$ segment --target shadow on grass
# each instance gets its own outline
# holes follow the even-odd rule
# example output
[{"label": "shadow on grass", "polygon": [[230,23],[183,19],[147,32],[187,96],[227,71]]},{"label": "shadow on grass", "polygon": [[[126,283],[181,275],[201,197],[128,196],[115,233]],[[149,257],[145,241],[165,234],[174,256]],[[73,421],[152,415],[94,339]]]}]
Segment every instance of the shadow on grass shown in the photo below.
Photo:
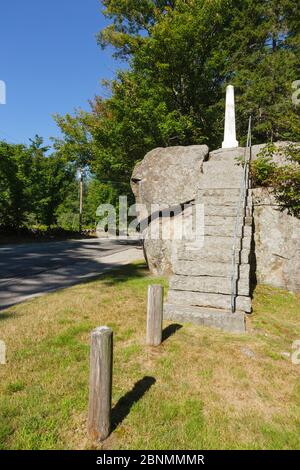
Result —
[{"label": "shadow on grass", "polygon": [[114,431],[123,421],[128,415],[133,405],[138,402],[151,387],[155,384],[156,380],[155,378],[149,376],[145,376],[144,378],[135,383],[135,384],[131,391],[127,392],[117,403],[112,410],[111,415],[112,431]]},{"label": "shadow on grass", "polygon": [[142,262],[136,263],[129,264],[120,268],[111,269],[109,273],[103,275],[101,278],[104,284],[108,286],[113,286],[123,282],[127,282],[130,278],[134,279],[147,277],[149,275],[149,271],[147,269],[147,265]]},{"label": "shadow on grass", "polygon": [[[105,263],[105,257],[99,261],[92,260],[87,263],[74,262],[70,262],[68,268],[64,268],[60,271],[55,271],[53,279],[47,274],[47,270],[37,273],[30,278],[27,283],[20,287],[19,282],[14,282],[9,285],[2,291],[0,285],[0,311],[5,310],[17,304],[21,303],[38,294],[46,294],[58,291],[80,284],[86,284],[94,282],[102,281],[105,286],[112,287],[130,280],[145,278],[149,275],[145,262],[134,262],[130,264],[122,266],[113,266],[109,263]],[[18,288],[17,294],[14,292]],[[1,270],[1,262],[0,264],[0,272]],[[1,294],[4,293],[4,298]]]},{"label": "shadow on grass", "polygon": [[179,330],[182,328],[182,325],[178,324],[171,324],[163,330],[162,335],[162,342],[166,341],[167,339],[173,335]]},{"label": "shadow on grass", "polygon": [[15,312],[1,313],[0,311],[0,322],[6,320],[10,318],[12,318],[16,316],[14,313]]}]

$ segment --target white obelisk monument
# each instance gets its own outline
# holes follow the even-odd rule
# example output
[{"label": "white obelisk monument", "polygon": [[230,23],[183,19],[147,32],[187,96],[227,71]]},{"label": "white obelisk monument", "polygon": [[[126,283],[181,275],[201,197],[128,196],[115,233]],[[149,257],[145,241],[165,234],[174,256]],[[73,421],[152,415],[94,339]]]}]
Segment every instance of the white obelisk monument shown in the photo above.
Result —
[{"label": "white obelisk monument", "polygon": [[235,148],[239,146],[239,143],[236,138],[236,129],[235,110],[235,106],[234,87],[230,84],[226,89],[226,102],[225,121],[224,140],[222,144],[222,148]]}]

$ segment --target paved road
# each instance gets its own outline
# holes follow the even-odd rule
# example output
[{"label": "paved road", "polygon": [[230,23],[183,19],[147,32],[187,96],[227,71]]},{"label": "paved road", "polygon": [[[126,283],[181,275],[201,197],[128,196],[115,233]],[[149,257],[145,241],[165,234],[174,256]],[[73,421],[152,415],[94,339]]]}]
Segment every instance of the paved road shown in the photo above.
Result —
[{"label": "paved road", "polygon": [[128,263],[135,260],[144,258],[140,247],[126,244],[126,242],[95,239],[86,239],[82,240],[76,240],[42,243],[33,243],[18,245],[0,245],[0,310],[34,296],[40,295],[44,293],[73,285],[94,277],[116,266]]}]

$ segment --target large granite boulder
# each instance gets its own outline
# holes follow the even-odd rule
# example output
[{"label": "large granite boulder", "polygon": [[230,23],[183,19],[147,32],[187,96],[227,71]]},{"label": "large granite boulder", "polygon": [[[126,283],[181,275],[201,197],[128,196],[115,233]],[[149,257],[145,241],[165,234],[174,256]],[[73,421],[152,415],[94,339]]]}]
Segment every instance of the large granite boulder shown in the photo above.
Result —
[{"label": "large granite boulder", "polygon": [[[284,154],[284,150],[290,145],[294,143],[293,142],[287,141],[279,141],[274,144],[278,148],[278,152],[274,152],[272,160],[279,166],[284,165],[288,163],[287,159]],[[261,151],[268,145],[266,144],[259,144],[257,145],[253,145],[252,148],[252,160],[256,160],[260,155]]]},{"label": "large granite boulder", "polygon": [[173,275],[173,259],[176,258],[177,252],[182,243],[182,238],[189,242],[193,228],[193,204],[186,204],[184,208],[177,211],[174,217],[164,217],[164,211],[161,217],[154,217],[152,221],[143,233],[145,257],[151,272],[156,275]]},{"label": "large granite boulder", "polygon": [[[166,274],[172,274],[172,255],[178,244],[177,237],[177,229],[182,223],[185,227],[189,226],[191,219],[191,210],[188,204],[195,199],[200,185],[203,163],[208,158],[209,148],[205,145],[195,145],[186,147],[182,146],[155,149],[146,155],[142,162],[138,163],[134,169],[131,181],[131,185],[137,204],[142,205],[139,209],[139,219],[141,223],[142,237],[144,241],[144,250],[150,271],[157,275]],[[158,212],[166,206],[175,210],[175,216],[171,218],[165,218]],[[164,239],[160,236],[152,237],[153,228],[161,234],[164,229],[171,235]],[[151,215],[153,220],[149,225],[145,223]]]},{"label": "large granite boulder", "polygon": [[180,204],[186,203],[195,199],[199,185],[199,181],[202,170],[203,162],[208,158],[209,148],[205,145],[181,146],[162,148],[158,148],[148,153],[142,161],[135,166],[131,180],[132,189],[137,203],[146,205],[149,211],[151,204],[165,204],[171,206],[176,206]]},{"label": "large granite boulder", "polygon": [[271,190],[259,188],[252,190],[254,213],[254,248],[256,267],[256,276],[258,282],[294,291],[300,291],[300,220],[288,214],[287,211],[282,211],[275,199]]}]

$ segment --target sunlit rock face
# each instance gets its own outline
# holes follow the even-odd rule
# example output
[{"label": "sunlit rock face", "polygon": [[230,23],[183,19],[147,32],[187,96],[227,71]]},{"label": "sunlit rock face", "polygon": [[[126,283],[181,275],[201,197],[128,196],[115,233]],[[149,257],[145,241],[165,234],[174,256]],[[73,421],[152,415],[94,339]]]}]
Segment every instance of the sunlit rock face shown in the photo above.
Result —
[{"label": "sunlit rock face", "polygon": [[165,204],[171,206],[175,206],[195,199],[200,183],[200,179],[202,171],[203,163],[208,157],[209,150],[206,145],[180,146],[154,149],[146,155],[142,161],[135,166],[131,180],[132,189],[138,203],[146,204],[149,211],[151,204]]},{"label": "sunlit rock face", "polygon": [[292,291],[300,291],[300,220],[288,214],[286,210],[282,211],[273,195],[271,190],[259,188],[252,190],[253,198],[254,230],[254,260],[256,271],[257,282],[274,286]]},{"label": "sunlit rock face", "polygon": [[[142,161],[136,165],[131,178],[131,185],[137,204],[143,205],[139,212],[139,220],[141,224],[145,255],[150,269],[154,274],[172,274],[172,254],[178,245],[178,228],[182,224],[187,228],[191,221],[191,214],[190,203],[194,201],[201,186],[203,163],[208,158],[209,150],[206,145],[180,146],[164,148],[158,148],[148,153]],[[175,216],[170,219],[159,214],[166,206],[174,210]],[[145,222],[151,216],[153,221],[147,227],[143,228]],[[150,233],[157,232],[161,235],[153,237]],[[163,233],[167,234],[164,238]]]}]

